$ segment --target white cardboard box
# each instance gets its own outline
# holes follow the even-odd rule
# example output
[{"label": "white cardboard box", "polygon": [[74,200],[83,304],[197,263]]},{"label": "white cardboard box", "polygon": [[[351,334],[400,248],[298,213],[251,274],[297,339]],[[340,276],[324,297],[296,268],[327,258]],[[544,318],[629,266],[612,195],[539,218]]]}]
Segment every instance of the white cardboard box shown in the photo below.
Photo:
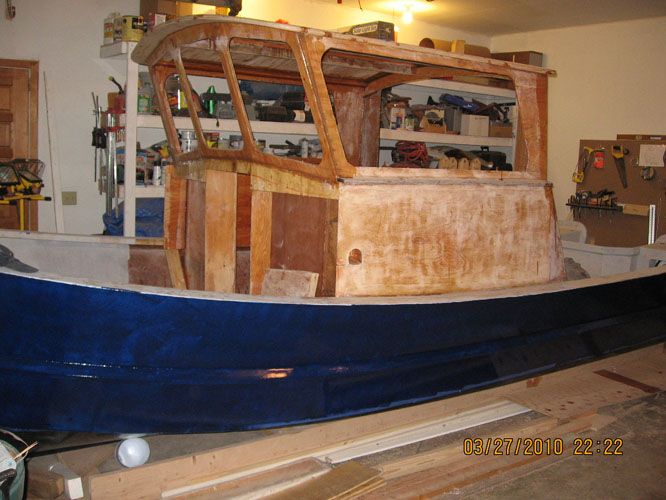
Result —
[{"label": "white cardboard box", "polygon": [[461,120],[461,135],[480,136],[489,136],[489,117],[486,116],[463,114]]}]

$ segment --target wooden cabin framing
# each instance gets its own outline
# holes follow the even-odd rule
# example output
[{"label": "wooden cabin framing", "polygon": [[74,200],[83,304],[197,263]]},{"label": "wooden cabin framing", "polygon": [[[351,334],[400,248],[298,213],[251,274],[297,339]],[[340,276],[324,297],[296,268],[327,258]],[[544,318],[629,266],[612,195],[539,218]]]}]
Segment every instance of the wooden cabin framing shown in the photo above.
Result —
[{"label": "wooden cabin framing", "polygon": [[[233,18],[202,16],[167,23],[145,37],[131,55],[136,62],[149,66],[175,167],[167,179],[165,205],[165,246],[172,256],[171,262],[182,263],[187,288],[234,292],[240,288],[239,252],[249,248],[249,291],[258,295],[264,276],[269,267],[318,272],[317,296],[418,295],[543,283],[562,279],[564,274],[551,185],[546,171],[547,69],[338,34],[319,30]],[[400,168],[379,168],[381,90],[395,85],[424,79],[484,77],[489,84],[514,84],[520,113],[513,172]],[[323,152],[320,159],[295,159],[268,154],[256,146],[251,122],[245,111],[239,80],[303,85]],[[189,110],[198,108],[189,78],[196,76],[226,78],[243,140],[242,150],[209,148],[198,116],[190,114],[200,148],[183,153],[165,89],[168,77],[178,73]]]}]

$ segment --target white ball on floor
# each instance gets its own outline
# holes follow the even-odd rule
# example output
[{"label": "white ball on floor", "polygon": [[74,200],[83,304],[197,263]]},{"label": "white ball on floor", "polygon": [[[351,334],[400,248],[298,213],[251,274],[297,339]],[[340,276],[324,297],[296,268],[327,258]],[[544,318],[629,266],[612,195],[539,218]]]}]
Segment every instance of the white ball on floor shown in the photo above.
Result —
[{"label": "white ball on floor", "polygon": [[119,463],[128,468],[136,467],[146,463],[150,455],[150,448],[148,443],[142,438],[130,438],[122,441],[118,446],[116,452],[116,456]]}]

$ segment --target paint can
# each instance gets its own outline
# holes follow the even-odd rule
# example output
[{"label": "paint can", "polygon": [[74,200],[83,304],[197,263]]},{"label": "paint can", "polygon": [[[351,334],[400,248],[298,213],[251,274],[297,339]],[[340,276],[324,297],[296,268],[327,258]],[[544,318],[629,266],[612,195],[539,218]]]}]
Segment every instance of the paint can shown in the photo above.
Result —
[{"label": "paint can", "polygon": [[140,41],[144,33],[144,20],[142,16],[122,16],[122,31],[121,37],[122,41],[131,41],[136,42]]}]

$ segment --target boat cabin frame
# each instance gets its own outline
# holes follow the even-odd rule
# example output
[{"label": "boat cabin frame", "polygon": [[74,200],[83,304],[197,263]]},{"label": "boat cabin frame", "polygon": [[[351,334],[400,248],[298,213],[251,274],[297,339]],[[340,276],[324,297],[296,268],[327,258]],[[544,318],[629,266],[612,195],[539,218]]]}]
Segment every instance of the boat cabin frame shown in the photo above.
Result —
[{"label": "boat cabin frame", "polygon": [[[201,16],[168,22],[144,37],[131,55],[134,60],[149,67],[175,168],[168,173],[165,198],[165,240],[173,281],[194,289],[260,294],[267,271],[272,268],[312,272],[318,274],[317,296],[416,295],[516,286],[562,280],[564,274],[551,185],[546,179],[547,69],[287,25],[213,16]],[[519,111],[513,172],[379,167],[381,90],[405,83],[438,78],[482,78],[494,85],[514,85]],[[319,159],[295,159],[269,154],[257,146],[239,82],[246,80],[303,86],[323,153]],[[242,148],[222,150],[208,146],[197,112],[189,113],[199,146],[195,151],[182,152],[166,89],[168,78],[178,74],[189,110],[199,108],[190,77],[226,78],[242,138]]]}]

